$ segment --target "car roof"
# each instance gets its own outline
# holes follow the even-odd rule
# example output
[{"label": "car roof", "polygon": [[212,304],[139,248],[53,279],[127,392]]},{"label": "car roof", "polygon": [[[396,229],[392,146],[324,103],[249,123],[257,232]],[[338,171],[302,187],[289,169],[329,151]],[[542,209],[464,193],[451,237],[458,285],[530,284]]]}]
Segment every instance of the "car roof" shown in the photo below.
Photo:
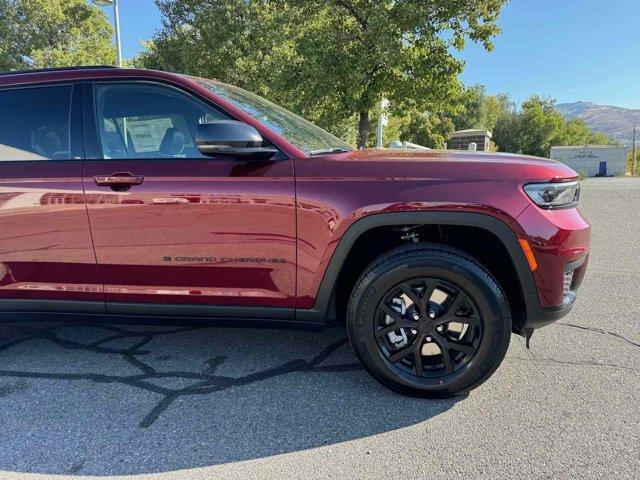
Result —
[{"label": "car roof", "polygon": [[183,82],[185,81],[186,77],[182,75],[168,72],[133,68],[121,68],[110,66],[84,66],[82,67],[68,67],[0,72],[0,86],[4,86],[21,85],[47,82],[63,82],[96,79],[125,78],[144,78]]},{"label": "car roof", "polygon": [[52,72],[65,71],[88,70],[118,68],[118,67],[106,65],[94,65],[90,66],[64,67],[45,68],[35,69],[13,70],[0,72],[0,75],[14,75],[30,73],[37,73]]}]

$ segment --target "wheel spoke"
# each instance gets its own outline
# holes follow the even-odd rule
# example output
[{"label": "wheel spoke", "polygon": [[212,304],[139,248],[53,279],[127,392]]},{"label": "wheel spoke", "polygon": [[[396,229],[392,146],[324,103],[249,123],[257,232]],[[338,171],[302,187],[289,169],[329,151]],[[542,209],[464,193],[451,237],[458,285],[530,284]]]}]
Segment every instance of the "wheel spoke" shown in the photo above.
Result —
[{"label": "wheel spoke", "polygon": [[447,373],[452,373],[454,369],[454,367],[453,363],[451,359],[450,352],[448,348],[442,345],[439,345],[439,346],[443,360],[444,366]]},{"label": "wheel spoke", "polygon": [[410,354],[413,354],[414,350],[414,349],[413,345],[409,344],[411,345],[406,346],[389,356],[389,360],[394,363],[395,363],[399,361],[405,357]]},{"label": "wheel spoke", "polygon": [[375,333],[376,337],[382,337],[398,329],[398,328],[394,323],[390,325],[376,331]]},{"label": "wheel spoke", "polygon": [[455,295],[449,307],[447,308],[446,315],[451,317],[455,317],[455,313],[457,312],[460,307],[466,296],[463,292],[459,290]]},{"label": "wheel spoke", "polygon": [[479,325],[480,319],[475,314],[471,316],[461,316],[451,315],[453,316],[446,315],[436,319],[436,325],[440,325],[454,322],[466,324],[470,326],[474,326]]},{"label": "wheel spoke", "polygon": [[414,367],[416,375],[421,376],[423,376],[424,372],[423,368],[421,350],[420,352],[421,346],[418,349],[414,351]]},{"label": "wheel spoke", "polygon": [[401,322],[402,322],[403,318],[401,314],[394,309],[383,303],[381,303],[379,308],[388,316],[397,324]]},{"label": "wheel spoke", "polygon": [[[375,332],[376,337],[382,337],[389,334],[390,333],[404,327],[400,326],[400,327],[395,323],[380,329]],[[406,326],[403,328],[411,328]]]},{"label": "wheel spoke", "polygon": [[427,283],[425,292],[422,298],[423,304],[425,311],[427,307],[430,299],[437,286],[437,281],[433,280],[431,280],[431,281]]},{"label": "wheel spoke", "polygon": [[460,289],[456,294],[452,296],[453,300],[451,302],[444,315],[441,316],[437,321],[438,324],[442,324],[451,322],[470,323],[468,324],[475,323],[474,320],[478,320],[477,317],[474,319],[475,314],[471,316],[457,316],[456,313],[460,308],[463,302],[467,301],[468,297]]},{"label": "wheel spoke", "polygon": [[472,355],[476,351],[474,347],[470,346],[447,340],[445,337],[437,333],[433,333],[433,337],[436,341],[441,349],[444,348],[448,350],[452,349],[464,353],[468,355]]},{"label": "wheel spoke", "polygon": [[398,312],[385,304],[381,304],[379,308],[382,312],[391,317],[394,322],[392,325],[394,330],[400,328],[415,328],[415,322],[406,319]]},{"label": "wheel spoke", "polygon": [[454,317],[454,321],[456,321],[462,323],[467,324],[471,327],[472,326],[476,326],[480,324],[480,318],[476,315],[474,314],[470,316],[460,317]]},{"label": "wheel spoke", "polygon": [[424,315],[424,303],[408,283],[402,283],[400,286],[401,291],[414,303],[419,310],[421,315]]}]

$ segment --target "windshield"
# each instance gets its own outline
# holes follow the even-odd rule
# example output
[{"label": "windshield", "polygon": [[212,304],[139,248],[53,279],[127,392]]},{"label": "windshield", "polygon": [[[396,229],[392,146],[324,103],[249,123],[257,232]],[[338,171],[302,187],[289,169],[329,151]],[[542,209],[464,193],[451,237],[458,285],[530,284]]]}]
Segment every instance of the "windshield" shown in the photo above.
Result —
[{"label": "windshield", "polygon": [[222,98],[226,100],[258,120],[266,126],[295,146],[309,155],[353,150],[347,143],[312,123],[265,99],[240,88],[212,81],[197,79],[198,83]]}]

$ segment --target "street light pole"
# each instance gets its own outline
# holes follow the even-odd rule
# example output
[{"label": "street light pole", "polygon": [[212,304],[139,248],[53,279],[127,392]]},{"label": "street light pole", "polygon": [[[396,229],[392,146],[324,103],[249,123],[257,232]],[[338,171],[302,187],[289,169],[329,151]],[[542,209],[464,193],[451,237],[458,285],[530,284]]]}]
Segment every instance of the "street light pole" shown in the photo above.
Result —
[{"label": "street light pole", "polygon": [[377,148],[383,148],[383,135],[384,127],[386,127],[388,123],[388,117],[386,116],[386,112],[391,103],[384,97],[381,103],[381,110],[377,128],[377,139],[376,144]]},{"label": "street light pole", "polygon": [[120,26],[119,15],[118,0],[91,0],[95,5],[102,6],[106,6],[113,5],[114,11],[114,15],[115,31],[117,56],[116,65],[121,68],[122,66],[122,56],[121,41]]},{"label": "street light pole", "polygon": [[115,31],[116,38],[117,58],[117,66],[121,68],[122,66],[122,55],[121,42],[120,27],[119,14],[118,1],[114,0],[113,5],[114,3],[114,9]]}]

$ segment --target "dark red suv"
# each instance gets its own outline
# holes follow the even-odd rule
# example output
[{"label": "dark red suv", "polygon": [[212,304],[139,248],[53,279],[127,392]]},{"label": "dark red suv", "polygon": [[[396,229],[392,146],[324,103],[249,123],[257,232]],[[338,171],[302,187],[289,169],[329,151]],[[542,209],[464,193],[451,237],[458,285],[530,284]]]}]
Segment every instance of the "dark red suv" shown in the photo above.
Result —
[{"label": "dark red suv", "polygon": [[576,209],[579,193],[576,173],[558,162],[525,156],[444,151],[353,150],[348,144],[282,108],[244,90],[214,81],[161,72],[103,67],[0,74],[0,316],[6,320],[60,317],[106,321],[122,320],[173,322],[189,318],[216,324],[281,325],[317,328],[346,319],[349,338],[360,361],[377,380],[400,393],[422,396],[444,396],[466,391],[486,380],[503,360],[512,331],[525,336],[569,313],[587,265],[590,229]]}]

